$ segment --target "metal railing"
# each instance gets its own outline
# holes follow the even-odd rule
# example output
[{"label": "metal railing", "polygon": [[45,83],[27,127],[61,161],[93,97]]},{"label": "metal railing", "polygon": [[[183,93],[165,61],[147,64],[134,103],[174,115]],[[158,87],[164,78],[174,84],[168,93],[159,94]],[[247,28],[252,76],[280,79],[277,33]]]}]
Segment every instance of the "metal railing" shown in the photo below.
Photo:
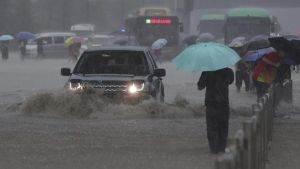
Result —
[{"label": "metal railing", "polygon": [[270,87],[269,92],[262,97],[258,99],[257,104],[252,105],[253,114],[251,118],[243,122],[243,129],[238,130],[235,134],[231,142],[226,149],[226,153],[222,154],[217,157],[216,164],[216,169],[266,169],[266,163],[268,160],[268,152],[271,147],[273,124],[273,119],[276,107],[280,101],[284,101],[292,104],[293,97],[292,96],[292,80],[287,80],[282,84],[275,84]]}]

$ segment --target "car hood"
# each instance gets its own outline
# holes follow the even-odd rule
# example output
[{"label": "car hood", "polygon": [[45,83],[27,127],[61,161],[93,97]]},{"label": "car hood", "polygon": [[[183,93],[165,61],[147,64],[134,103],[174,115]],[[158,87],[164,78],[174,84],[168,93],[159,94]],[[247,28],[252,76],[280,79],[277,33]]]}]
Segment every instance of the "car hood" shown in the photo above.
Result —
[{"label": "car hood", "polygon": [[96,81],[94,80],[101,81],[127,81],[140,80],[144,80],[147,78],[142,76],[126,75],[107,74],[95,75],[79,75],[73,74],[70,78],[70,80],[75,79],[81,80],[84,81]]}]

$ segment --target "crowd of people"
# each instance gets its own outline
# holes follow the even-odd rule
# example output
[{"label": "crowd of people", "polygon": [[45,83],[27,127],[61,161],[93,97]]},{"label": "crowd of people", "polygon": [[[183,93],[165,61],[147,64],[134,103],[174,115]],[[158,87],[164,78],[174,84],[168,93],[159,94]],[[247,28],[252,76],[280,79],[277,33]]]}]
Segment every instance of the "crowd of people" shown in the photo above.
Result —
[{"label": "crowd of people", "polygon": [[[70,61],[77,61],[78,58],[80,54],[81,44],[82,43],[73,43],[67,46],[66,45],[66,50],[68,50],[69,56]],[[9,51],[11,40],[7,40],[5,41],[1,41],[0,44],[0,48],[2,59],[3,61],[7,61],[9,58]],[[23,61],[28,54],[26,48],[26,47],[28,43],[28,39],[17,39],[16,43],[17,42],[20,53],[20,57]],[[37,58],[41,58],[45,57],[44,48],[44,46],[46,42],[41,39],[36,39],[36,50]]]},{"label": "crowd of people", "polygon": [[[232,49],[240,56],[240,60],[235,65],[234,70],[230,67],[225,68],[213,71],[203,71],[198,82],[198,89],[202,90],[206,88],[205,101],[206,110],[207,138],[208,138],[210,151],[215,154],[225,151],[227,136],[228,138],[228,127],[230,110],[229,107],[229,85],[235,81],[236,89],[239,94],[240,91],[244,82],[245,91],[250,93],[251,92],[256,93],[258,99],[266,94],[271,84],[276,83],[282,83],[287,79],[291,79],[291,64],[289,56],[291,48],[288,45],[279,43],[276,45],[272,46],[270,42],[269,50],[261,49],[249,49],[249,42],[243,37],[237,37],[227,46]],[[194,45],[199,43],[216,42],[212,35],[207,33],[197,36],[189,37],[185,42],[187,46]],[[247,60],[246,57],[260,50],[269,51],[264,53],[254,60]]]}]

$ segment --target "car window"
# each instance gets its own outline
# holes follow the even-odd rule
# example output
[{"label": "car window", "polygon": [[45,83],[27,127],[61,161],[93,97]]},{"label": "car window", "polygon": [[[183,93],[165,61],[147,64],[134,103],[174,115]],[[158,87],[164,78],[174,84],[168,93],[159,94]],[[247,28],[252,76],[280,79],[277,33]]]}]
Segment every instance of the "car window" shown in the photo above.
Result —
[{"label": "car window", "polygon": [[37,40],[35,39],[30,39],[27,44],[28,45],[36,45],[37,44]]},{"label": "car window", "polygon": [[45,44],[52,44],[53,43],[52,38],[53,37],[44,37],[40,38],[43,42]]},{"label": "car window", "polygon": [[54,36],[53,40],[54,38],[54,43],[57,44],[63,44],[64,42],[64,37],[62,36]]},{"label": "car window", "polygon": [[83,54],[74,70],[74,74],[128,74],[138,76],[144,76],[149,74],[149,67],[147,64],[147,60],[144,52],[136,51],[99,51],[95,52],[87,52]]}]

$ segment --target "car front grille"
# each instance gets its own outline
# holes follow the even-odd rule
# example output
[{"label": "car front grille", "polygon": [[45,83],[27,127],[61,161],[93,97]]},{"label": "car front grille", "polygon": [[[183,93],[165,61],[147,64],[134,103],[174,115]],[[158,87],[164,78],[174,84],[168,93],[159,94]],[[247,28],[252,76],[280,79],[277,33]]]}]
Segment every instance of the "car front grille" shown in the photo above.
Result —
[{"label": "car front grille", "polygon": [[101,89],[102,91],[109,92],[125,92],[127,90],[128,82],[124,81],[89,81],[85,82],[86,85],[93,88],[97,89]]}]

